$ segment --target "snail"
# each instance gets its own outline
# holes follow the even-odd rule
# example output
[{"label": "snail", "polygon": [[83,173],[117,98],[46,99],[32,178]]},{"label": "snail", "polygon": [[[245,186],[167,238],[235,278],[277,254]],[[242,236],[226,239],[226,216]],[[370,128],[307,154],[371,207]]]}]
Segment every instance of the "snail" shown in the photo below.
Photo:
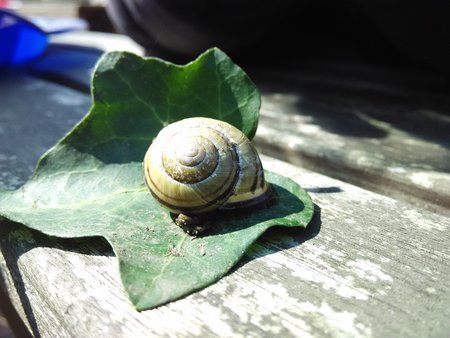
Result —
[{"label": "snail", "polygon": [[175,223],[188,233],[194,235],[199,234],[209,228],[208,216],[216,210],[233,210],[260,205],[267,205],[271,196],[271,190],[269,185],[265,180],[261,162],[255,149],[248,138],[240,130],[225,122],[209,118],[198,117],[185,119],[171,124],[162,129],[149,147],[144,159],[145,180],[151,193],[157,201],[177,216]]}]

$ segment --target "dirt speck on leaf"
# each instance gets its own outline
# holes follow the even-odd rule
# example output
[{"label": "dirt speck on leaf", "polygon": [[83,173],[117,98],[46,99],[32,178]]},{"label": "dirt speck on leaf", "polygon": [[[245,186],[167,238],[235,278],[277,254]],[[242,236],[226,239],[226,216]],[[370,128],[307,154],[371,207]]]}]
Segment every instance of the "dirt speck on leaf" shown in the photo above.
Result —
[{"label": "dirt speck on leaf", "polygon": [[203,243],[199,243],[201,244],[197,244],[197,246],[199,249],[200,254],[201,256],[205,256],[206,255],[205,244]]},{"label": "dirt speck on leaf", "polygon": [[170,242],[168,249],[168,253],[167,251],[166,256],[173,256],[180,257],[184,256],[180,249],[179,249],[176,247],[171,243]]}]

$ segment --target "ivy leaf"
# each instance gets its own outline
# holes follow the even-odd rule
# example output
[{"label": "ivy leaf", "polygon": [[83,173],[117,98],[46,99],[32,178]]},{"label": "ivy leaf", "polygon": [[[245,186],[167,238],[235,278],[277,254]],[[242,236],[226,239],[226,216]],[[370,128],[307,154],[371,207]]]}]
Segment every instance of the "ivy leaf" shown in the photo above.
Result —
[{"label": "ivy leaf", "polygon": [[246,210],[236,214],[223,212],[217,215],[213,228],[204,236],[195,238],[188,235],[175,225],[169,213],[152,198],[145,187],[141,160],[149,144],[163,126],[176,120],[192,116],[204,116],[222,119],[235,125],[251,137],[256,131],[260,101],[259,92],[242,70],[220,51],[212,48],[195,61],[184,66],[174,65],[155,58],[144,59],[128,53],[109,53],[101,59],[93,75],[93,94],[94,104],[88,115],[69,133],[42,157],[32,178],[17,191],[0,192],[0,216],[53,236],[72,237],[103,236],[111,244],[119,262],[122,282],[132,302],[138,310],[148,309],[174,300],[217,281],[240,259],[246,250],[265,230],[274,225],[306,227],[313,214],[313,204],[307,193],[291,180],[272,173],[265,172],[275,191],[273,204],[270,208],[259,210]]},{"label": "ivy leaf", "polygon": [[106,54],[99,62],[93,75],[92,84],[92,92],[94,104],[91,112],[70,135],[69,144],[81,152],[86,152],[105,162],[123,163],[131,161],[140,161],[150,142],[164,126],[184,118],[200,116],[214,118],[228,122],[244,132],[252,140],[257,128],[261,100],[259,92],[248,76],[221,51],[215,48],[207,51],[196,60],[184,66],[180,66],[155,58],[143,58],[127,52],[114,52]]}]

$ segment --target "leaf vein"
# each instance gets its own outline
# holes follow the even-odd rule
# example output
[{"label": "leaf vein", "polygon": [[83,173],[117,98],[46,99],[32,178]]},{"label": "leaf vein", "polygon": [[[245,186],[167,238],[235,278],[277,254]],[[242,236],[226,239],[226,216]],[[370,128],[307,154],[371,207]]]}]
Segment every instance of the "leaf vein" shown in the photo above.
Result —
[{"label": "leaf vein", "polygon": [[155,111],[153,107],[150,105],[137,94],[131,85],[120,73],[117,69],[113,68],[114,71],[121,80],[125,83],[137,100],[143,104],[150,109],[150,110],[153,114],[154,117],[163,125],[164,125],[164,122],[158,115]]}]

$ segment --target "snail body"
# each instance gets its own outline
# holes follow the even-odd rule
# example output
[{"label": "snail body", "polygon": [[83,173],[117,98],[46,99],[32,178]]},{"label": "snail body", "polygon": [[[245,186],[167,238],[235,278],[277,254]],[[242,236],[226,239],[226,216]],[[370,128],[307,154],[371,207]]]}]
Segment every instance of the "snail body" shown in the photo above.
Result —
[{"label": "snail body", "polygon": [[176,223],[190,233],[197,233],[203,231],[202,226],[198,221],[203,216],[215,210],[232,210],[252,206],[268,200],[270,196],[270,188],[264,178],[264,174],[260,159],[255,149],[247,137],[238,129],[225,122],[208,118],[188,118],[169,125],[162,129],[149,148],[144,159],[144,167],[146,183],[150,191],[157,201],[178,216]]}]

